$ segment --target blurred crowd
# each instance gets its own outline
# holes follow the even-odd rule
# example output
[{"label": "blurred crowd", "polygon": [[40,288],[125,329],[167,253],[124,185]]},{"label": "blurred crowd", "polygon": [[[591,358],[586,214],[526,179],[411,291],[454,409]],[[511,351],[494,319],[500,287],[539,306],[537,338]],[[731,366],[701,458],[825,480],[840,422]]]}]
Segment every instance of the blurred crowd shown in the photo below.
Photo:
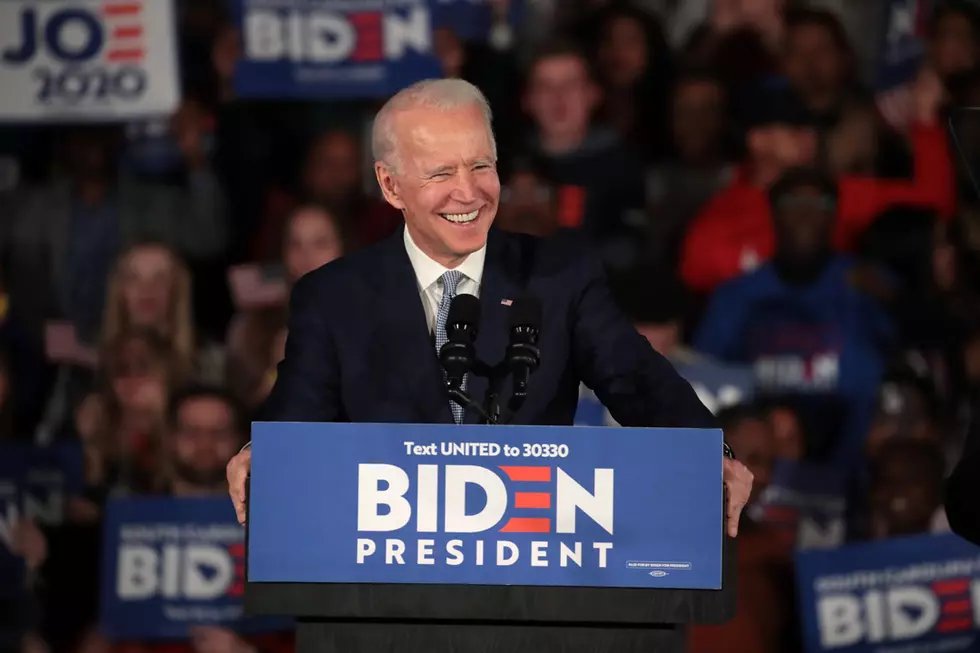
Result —
[{"label": "blurred crowd", "polygon": [[[752,469],[759,497],[779,459],[810,460],[833,466],[847,476],[847,542],[946,530],[941,489],[980,397],[980,196],[966,162],[980,159],[980,125],[955,108],[980,100],[979,15],[971,3],[943,2],[922,18],[923,60],[897,111],[881,112],[870,73],[878,65],[866,42],[882,29],[876,2],[526,0],[523,25],[506,23],[507,0],[490,0],[498,17],[485,42],[464,42],[450,29],[437,25],[434,44],[445,74],[477,83],[491,101],[499,146],[502,193],[498,227],[541,235],[565,228],[585,231],[601,253],[619,303],[657,350],[672,360],[702,359],[754,369],[756,398],[717,413],[736,456]],[[248,438],[248,424],[273,384],[287,335],[288,289],[303,274],[392,233],[402,220],[376,193],[367,139],[372,115],[383,101],[257,102],[235,99],[233,77],[241,40],[221,0],[180,2],[183,103],[169,120],[123,125],[1,126],[0,131],[0,251],[4,297],[0,367],[0,438],[83,443],[86,491],[66,503],[66,522],[54,529],[27,521],[17,525],[16,548],[27,564],[32,601],[3,608],[23,626],[22,652],[256,653],[291,650],[290,634],[256,641],[219,627],[199,627],[187,643],[108,643],[97,630],[100,514],[107,498],[121,494],[222,495],[225,463]],[[774,537],[750,509],[739,537],[739,616],[727,625],[692,629],[690,651],[794,652],[801,648],[792,569],[793,543]]]}]

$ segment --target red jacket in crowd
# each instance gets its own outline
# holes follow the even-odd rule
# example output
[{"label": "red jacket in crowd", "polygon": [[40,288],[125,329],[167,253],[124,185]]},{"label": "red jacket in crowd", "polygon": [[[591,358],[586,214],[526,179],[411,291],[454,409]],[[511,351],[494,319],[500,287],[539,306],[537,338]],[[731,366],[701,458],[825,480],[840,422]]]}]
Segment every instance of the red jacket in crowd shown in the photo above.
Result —
[{"label": "red jacket in crowd", "polygon": [[[773,255],[774,241],[770,208],[765,189],[752,184],[744,168],[729,187],[712,198],[691,223],[683,245],[680,274],[685,283],[694,290],[707,293],[723,283],[753,268]],[[947,220],[955,209],[955,190],[954,173],[945,131],[938,125],[917,124],[912,127],[910,135],[914,156],[914,173],[912,181],[846,176],[838,181],[838,212],[834,241],[838,250],[849,251],[861,234],[880,213],[895,205],[907,205],[937,210],[940,219]]]}]

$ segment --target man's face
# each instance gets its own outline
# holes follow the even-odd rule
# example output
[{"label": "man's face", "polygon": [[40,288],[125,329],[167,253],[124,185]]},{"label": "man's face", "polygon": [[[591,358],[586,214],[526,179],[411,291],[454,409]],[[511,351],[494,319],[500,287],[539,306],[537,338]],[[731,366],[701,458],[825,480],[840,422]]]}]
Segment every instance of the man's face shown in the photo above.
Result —
[{"label": "man's face", "polygon": [[222,399],[209,397],[197,397],[184,402],[178,412],[175,430],[172,436],[175,474],[182,480],[203,488],[220,486],[225,476],[225,467],[239,446],[239,437],[235,430],[235,425],[231,408]]},{"label": "man's face", "polygon": [[699,81],[686,84],[677,89],[673,102],[673,134],[676,145],[685,159],[696,160],[706,155],[718,146],[723,125],[723,102],[722,91],[717,85],[707,81]]},{"label": "man's face", "polygon": [[316,200],[329,205],[336,202],[341,202],[350,194],[357,191],[361,176],[361,162],[356,143],[346,133],[335,132],[323,136],[315,143],[308,159],[304,176],[307,192]]},{"label": "man's face", "polygon": [[735,455],[752,473],[754,477],[749,503],[754,504],[760,494],[770,483],[775,454],[775,441],[771,425],[766,421],[754,419],[744,420],[729,432],[725,436]]},{"label": "man's face", "polygon": [[819,188],[800,186],[780,198],[774,208],[774,214],[778,249],[790,260],[809,260],[829,248],[834,217],[833,199],[824,195]]},{"label": "man's face", "polygon": [[935,35],[932,44],[932,58],[935,67],[940,76],[945,79],[951,75],[969,70],[977,63],[977,45],[971,24],[965,15],[954,13],[947,13],[938,22]]},{"label": "man's face", "polygon": [[672,356],[680,343],[680,324],[676,321],[671,321],[662,324],[650,323],[637,324],[636,329],[649,343],[654,350],[664,356]]},{"label": "man's face", "polygon": [[559,136],[584,133],[587,129],[599,97],[598,89],[590,78],[584,62],[574,55],[563,55],[544,59],[536,63],[531,73],[524,101],[525,112],[532,117],[539,131],[545,136],[554,135]]},{"label": "man's face", "polygon": [[482,112],[475,104],[457,109],[441,111],[425,107],[406,109],[393,117],[398,169],[393,170],[383,163],[375,164],[378,180],[388,202],[404,213],[407,227],[415,243],[431,258],[447,267],[458,265],[465,257],[484,246],[499,203],[500,185],[490,136]]},{"label": "man's face", "polygon": [[822,105],[809,107],[819,111],[831,108],[825,103],[834,101],[842,87],[845,71],[845,59],[831,33],[825,28],[815,25],[804,25],[793,30],[788,40],[784,61],[786,74],[792,84],[808,103],[818,102]]},{"label": "man's face", "polygon": [[922,533],[928,531],[933,515],[940,505],[938,481],[929,478],[929,472],[914,459],[908,456],[895,456],[883,462],[871,492],[871,503],[872,513],[880,525],[879,535],[889,537]]}]

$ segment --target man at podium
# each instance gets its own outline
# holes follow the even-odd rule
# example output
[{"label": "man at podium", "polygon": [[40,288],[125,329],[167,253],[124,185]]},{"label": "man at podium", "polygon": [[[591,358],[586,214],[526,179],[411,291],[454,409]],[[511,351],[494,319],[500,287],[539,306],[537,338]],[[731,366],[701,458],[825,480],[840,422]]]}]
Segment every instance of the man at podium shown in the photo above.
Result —
[{"label": "man at podium", "polygon": [[[263,420],[317,422],[480,423],[487,414],[476,406],[465,407],[450,398],[447,365],[440,365],[440,349],[451,337],[446,327],[456,296],[477,296],[479,307],[469,319],[477,359],[490,362],[504,359],[513,330],[533,326],[540,356],[510,423],[536,425],[572,425],[582,382],[588,385],[622,426],[717,428],[712,415],[667,360],[655,352],[613,302],[599,261],[573,233],[542,239],[492,229],[500,197],[496,148],[487,101],[476,87],[458,78],[422,81],[394,95],[375,116],[372,138],[376,177],[386,200],[404,214],[405,226],[385,241],[332,262],[299,279],[292,292],[285,356],[264,411]],[[745,466],[727,456],[723,462],[728,498],[726,509],[729,536],[735,536],[739,515],[749,496],[753,477]],[[242,523],[245,518],[245,480],[251,463],[248,446],[227,465],[230,493]],[[458,389],[485,404],[508,400],[507,391],[474,372],[465,374]],[[520,298],[533,297],[536,307],[526,325],[514,321]]]}]

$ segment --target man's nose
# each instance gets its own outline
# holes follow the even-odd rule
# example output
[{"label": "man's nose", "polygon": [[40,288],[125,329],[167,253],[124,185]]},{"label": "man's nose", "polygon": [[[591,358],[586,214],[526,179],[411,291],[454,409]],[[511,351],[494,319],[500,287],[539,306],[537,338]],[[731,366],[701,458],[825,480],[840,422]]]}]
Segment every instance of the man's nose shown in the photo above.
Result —
[{"label": "man's nose", "polygon": [[451,196],[452,199],[463,204],[469,204],[474,202],[477,198],[476,180],[472,172],[468,170],[463,170],[458,175]]}]

